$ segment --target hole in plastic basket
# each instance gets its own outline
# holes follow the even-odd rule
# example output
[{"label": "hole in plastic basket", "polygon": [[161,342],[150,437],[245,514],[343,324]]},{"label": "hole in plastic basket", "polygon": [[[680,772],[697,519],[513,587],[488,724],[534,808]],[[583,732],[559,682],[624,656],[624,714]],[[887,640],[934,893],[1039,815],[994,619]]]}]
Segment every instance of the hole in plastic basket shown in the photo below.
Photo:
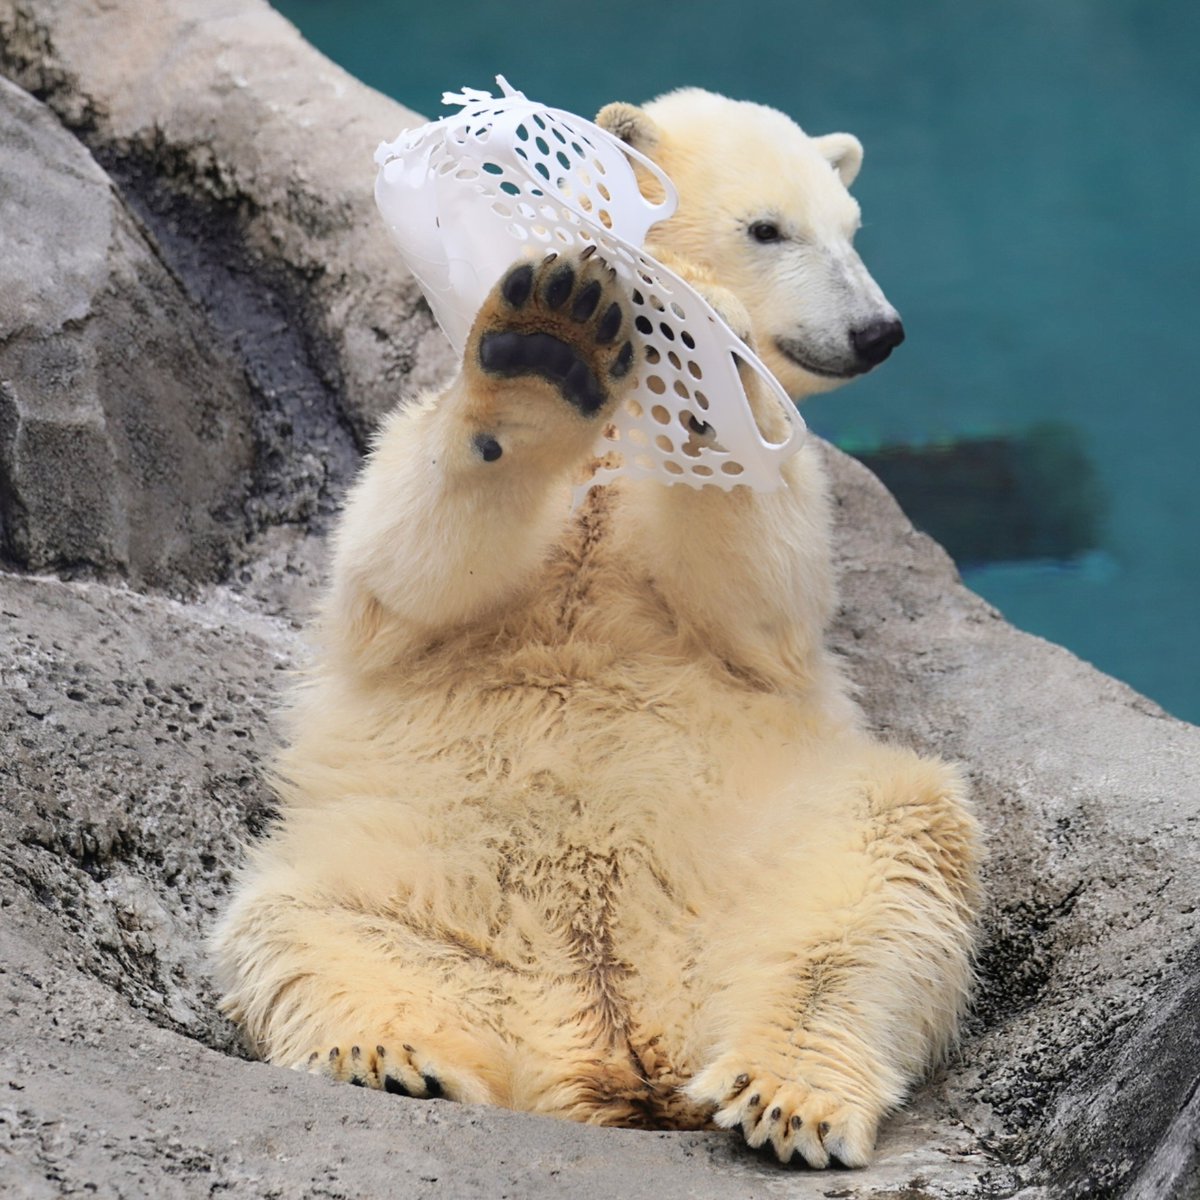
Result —
[{"label": "hole in plastic basket", "polygon": [[690,393],[685,384],[680,380],[676,380],[673,385],[674,392],[683,399],[690,399]]},{"label": "hole in plastic basket", "polygon": [[455,174],[455,179],[463,181],[470,181],[478,178],[479,172],[469,167],[461,167]]},{"label": "hole in plastic basket", "polygon": [[[694,339],[690,333],[685,330],[681,332],[681,339],[684,345],[690,350],[695,350],[695,343]],[[696,377],[700,377],[698,373]]]},{"label": "hole in plastic basket", "polygon": [[667,340],[674,341],[676,336],[674,331],[668,323],[662,322],[659,327],[662,334]]},{"label": "hole in plastic basket", "polygon": [[534,139],[534,142],[538,150],[544,155],[549,155],[549,145],[543,137],[539,136]]},{"label": "hole in plastic basket", "polygon": [[601,176],[606,174],[606,169],[603,162],[598,158],[592,160],[592,164]]},{"label": "hole in plastic basket", "polygon": [[639,446],[646,446],[650,443],[647,434],[639,428],[633,428],[628,431],[628,437],[631,442]]},{"label": "hole in plastic basket", "polygon": [[670,411],[661,405],[654,405],[651,409],[651,416],[657,423],[665,425],[670,423]]},{"label": "hole in plastic basket", "polygon": [[571,165],[569,157],[561,150],[557,151],[555,156],[557,160],[564,169],[570,169]]},{"label": "hole in plastic basket", "polygon": [[506,180],[500,183],[499,187],[502,192],[506,194],[515,196],[520,194],[520,189],[518,185],[510,181]]},{"label": "hole in plastic basket", "polygon": [[670,453],[674,451],[675,447],[673,442],[666,436],[661,434],[656,436],[655,441],[655,445],[661,450],[666,453]]},{"label": "hole in plastic basket", "polygon": [[547,128],[546,123],[540,115],[534,114],[532,117],[533,122],[537,125],[539,129],[544,130]]},{"label": "hole in plastic basket", "polygon": [[722,473],[731,476],[736,476],[742,474],[744,470],[741,464],[734,461],[728,461],[722,464],[721,469]]},{"label": "hole in plastic basket", "polygon": [[545,164],[541,162],[534,163],[535,170],[546,180],[549,181],[550,177],[549,171]]},{"label": "hole in plastic basket", "polygon": [[665,383],[659,375],[652,374],[647,377],[646,383],[647,389],[656,395],[661,395],[665,393],[666,389]]},{"label": "hole in plastic basket", "polygon": [[524,240],[528,237],[527,230],[518,223],[514,222],[509,224],[507,228],[509,233],[519,239]]},{"label": "hole in plastic basket", "polygon": [[678,463],[674,461],[668,460],[662,464],[664,469],[670,474],[678,476],[684,474],[684,468]]},{"label": "hole in plastic basket", "polygon": [[506,219],[510,218],[514,215],[513,208],[509,205],[500,201],[494,201],[491,207],[493,211],[499,216]]},{"label": "hole in plastic basket", "polygon": [[673,367],[678,371],[682,368],[682,363],[679,355],[672,350],[668,351],[668,360]]},{"label": "hole in plastic basket", "polygon": [[551,231],[544,225],[538,224],[531,226],[532,234],[541,241],[547,242],[551,240]]},{"label": "hole in plastic basket", "polygon": [[657,365],[662,359],[657,347],[650,345],[645,348],[645,355],[647,363],[651,365]]},{"label": "hole in plastic basket", "polygon": [[518,138],[526,142],[530,137],[528,129],[524,123],[522,123],[517,126],[515,131]]},{"label": "hole in plastic basket", "polygon": [[569,232],[561,228],[556,228],[554,232],[556,237],[559,242],[565,245],[571,245],[573,240]]},{"label": "hole in plastic basket", "polygon": [[604,209],[600,209],[597,215],[600,221],[605,227],[607,229],[611,229],[613,225],[613,221],[608,211]]},{"label": "hole in plastic basket", "polygon": [[710,477],[714,474],[712,468],[703,464],[698,464],[692,467],[692,470],[695,475],[705,477]]},{"label": "hole in plastic basket", "polygon": [[499,164],[491,162],[484,162],[482,166],[483,171],[489,174],[496,175],[502,175],[505,169]]},{"label": "hole in plastic basket", "polygon": [[[694,378],[698,380],[703,378],[703,374],[699,364],[693,360],[689,360],[687,366],[688,373]],[[687,335],[681,335],[686,339]]]},{"label": "hole in plastic basket", "polygon": [[642,406],[636,399],[630,398],[626,403],[626,408],[635,419],[640,419],[644,413]]},{"label": "hole in plastic basket", "polygon": [[597,190],[604,200],[611,201],[612,197],[610,192],[603,182],[597,184]]},{"label": "hole in plastic basket", "polygon": [[562,144],[566,144],[566,139],[563,133],[556,127],[552,129],[553,136]]}]

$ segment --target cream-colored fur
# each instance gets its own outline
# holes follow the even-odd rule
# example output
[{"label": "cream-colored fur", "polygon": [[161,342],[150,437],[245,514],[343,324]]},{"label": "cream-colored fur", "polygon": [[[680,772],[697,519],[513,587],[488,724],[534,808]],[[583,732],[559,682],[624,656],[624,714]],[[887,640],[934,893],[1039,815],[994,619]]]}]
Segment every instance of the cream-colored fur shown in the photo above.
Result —
[{"label": "cream-colored fur", "polygon": [[[969,988],[976,835],[954,770],[866,734],[822,637],[834,603],[825,481],[815,447],[806,447],[788,464],[788,489],[771,494],[622,483],[595,490],[574,517],[567,498],[603,422],[636,376],[617,367],[632,318],[619,285],[596,255],[538,266],[529,301],[513,304],[499,285],[476,320],[460,372],[445,392],[402,407],[384,427],[339,527],[318,659],[293,708],[288,746],[276,765],[282,819],[254,851],[214,943],[228,1011],[263,1058],[394,1091],[491,1103],[597,1123],[680,1128],[738,1126],[748,1141],[815,1164],[868,1162],[879,1120],[951,1041]],[[546,333],[567,345],[605,387],[604,405],[588,416],[545,374],[488,367],[492,337]],[[558,308],[546,296],[564,266],[575,290]],[[592,316],[570,312],[592,282],[603,292]],[[620,307],[620,333],[606,341],[599,323],[611,304]],[[734,323],[748,320],[735,299],[711,292]]]},{"label": "cream-colored fur", "polygon": [[[696,89],[681,89],[640,108],[626,104],[609,105],[599,113],[598,122],[664,167],[680,193],[679,209],[661,231],[653,230],[675,254],[704,270],[739,297],[751,316],[759,354],[796,399],[834,388],[876,365],[874,356],[863,357],[855,345],[855,333],[892,322],[899,330],[899,319],[852,245],[860,223],[860,208],[848,191],[864,161],[862,146],[854,136],[842,132],[811,138],[784,114],[759,104],[735,101]],[[751,234],[760,221],[776,227],[778,239],[762,245]],[[642,186],[653,195],[659,185],[645,172]]]}]

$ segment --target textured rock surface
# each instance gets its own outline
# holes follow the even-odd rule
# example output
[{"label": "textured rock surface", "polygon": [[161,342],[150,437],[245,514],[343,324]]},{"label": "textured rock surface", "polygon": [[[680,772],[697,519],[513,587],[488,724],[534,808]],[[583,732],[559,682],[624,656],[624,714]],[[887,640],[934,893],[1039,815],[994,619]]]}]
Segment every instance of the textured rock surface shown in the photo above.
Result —
[{"label": "textured rock surface", "polygon": [[370,197],[369,149],[412,117],[327,64],[258,0],[162,0],[151,19],[134,0],[0,0],[0,69],[45,100],[103,165],[143,227],[130,226],[170,267],[214,349],[244,370],[256,457],[244,513],[257,535],[233,577],[183,601],[102,583],[0,574],[0,1195],[201,1196],[746,1197],[1159,1197],[1198,1195],[1200,733],[1054,647],[1016,631],[960,585],[946,555],[912,529],[868,472],[832,451],[845,598],[835,635],[875,726],[891,737],[965,762],[991,847],[979,1007],[958,1060],[884,1129],[877,1166],[854,1174],[780,1170],[718,1134],[660,1135],[590,1129],[493,1110],[400,1100],[244,1062],[214,1007],[201,943],[245,842],[268,818],[271,798],[259,780],[276,695],[303,653],[301,622],[321,569],[320,531],[370,424],[406,377],[430,377],[446,360],[428,319],[377,232]]},{"label": "textured rock surface", "polygon": [[139,583],[166,584],[219,575],[244,538],[243,505],[253,464],[250,401],[239,363],[213,346],[206,324],[95,160],[44,107],[10,83],[0,80],[0,228],[6,235],[0,261],[0,521],[8,559],[31,569],[89,567]]}]

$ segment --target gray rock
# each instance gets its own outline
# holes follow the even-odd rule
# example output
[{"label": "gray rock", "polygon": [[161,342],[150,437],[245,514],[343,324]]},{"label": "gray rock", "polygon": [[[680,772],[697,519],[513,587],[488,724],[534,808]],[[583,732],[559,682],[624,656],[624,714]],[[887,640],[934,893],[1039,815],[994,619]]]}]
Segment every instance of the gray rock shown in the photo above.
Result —
[{"label": "gray rock", "polygon": [[[0,574],[0,1194],[142,1196],[765,1197],[1163,1197],[1200,1195],[1198,924],[1200,733],[1055,647],[1018,632],[960,584],[947,556],[910,526],[869,472],[831,450],[844,596],[835,636],[873,725],[887,736],[964,762],[991,847],[978,1005],[959,1056],[884,1128],[877,1165],[859,1173],[780,1170],[721,1134],[654,1134],[592,1129],[495,1110],[402,1100],[246,1062],[214,1006],[201,943],[247,841],[269,818],[271,800],[257,772],[271,740],[270,713],[289,669],[304,660],[299,624],[320,570],[319,529],[354,461],[354,445],[406,376],[438,369],[428,319],[377,234],[366,153],[411,116],[352,82],[308,48],[260,0],[232,0],[211,17],[201,0],[163,0],[150,19],[133,0],[0,0],[0,67],[49,102],[112,174],[209,324],[213,340],[243,365],[253,393],[256,440],[270,451],[251,482],[262,529],[234,577],[183,602],[101,584]],[[312,459],[294,478],[296,506],[288,511],[290,463]]]},{"label": "gray rock", "polygon": [[329,440],[337,429],[362,448],[379,417],[397,402],[401,389],[433,384],[454,365],[417,287],[401,265],[373,211],[374,146],[423,119],[365,87],[307,46],[288,23],[265,3],[237,0],[216,10],[204,0],[164,0],[149,7],[134,0],[1,0],[0,5],[0,71],[47,103],[91,149],[156,236],[162,253],[240,354],[249,375],[296,445],[324,457],[342,485],[354,462],[344,443]]},{"label": "gray rock", "polygon": [[216,577],[244,538],[242,504],[249,490],[253,453],[248,392],[238,363],[212,346],[206,326],[103,171],[48,110],[13,85],[0,79],[0,227],[6,235],[0,260],[0,521],[8,559],[30,569],[87,567],[142,583],[165,585]]}]

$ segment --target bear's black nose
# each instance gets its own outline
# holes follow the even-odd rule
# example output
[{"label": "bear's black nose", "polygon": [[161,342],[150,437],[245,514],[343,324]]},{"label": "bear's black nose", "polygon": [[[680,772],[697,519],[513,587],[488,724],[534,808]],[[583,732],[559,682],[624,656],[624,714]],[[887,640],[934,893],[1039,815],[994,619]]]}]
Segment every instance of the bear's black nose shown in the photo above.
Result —
[{"label": "bear's black nose", "polygon": [[905,338],[904,327],[899,319],[881,319],[869,323],[861,328],[853,329],[850,334],[850,341],[863,367],[873,367],[884,361],[895,347],[901,344]]}]

